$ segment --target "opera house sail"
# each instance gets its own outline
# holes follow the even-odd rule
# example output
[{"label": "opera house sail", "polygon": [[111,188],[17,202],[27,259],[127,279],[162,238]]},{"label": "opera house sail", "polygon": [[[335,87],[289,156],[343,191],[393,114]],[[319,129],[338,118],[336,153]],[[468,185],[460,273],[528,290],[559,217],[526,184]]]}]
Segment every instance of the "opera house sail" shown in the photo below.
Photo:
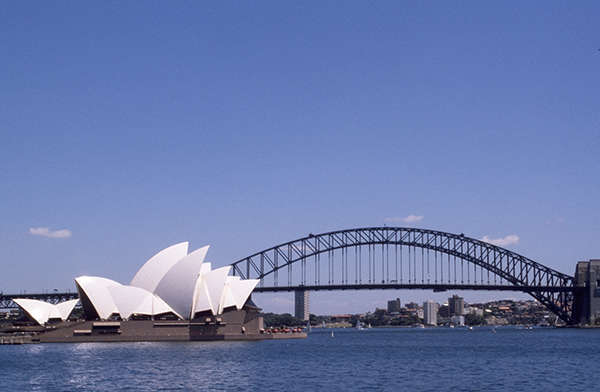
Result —
[{"label": "opera house sail", "polygon": [[242,309],[259,280],[243,280],[228,276],[230,270],[229,266],[211,270],[211,264],[204,262],[209,246],[203,247],[188,254],[189,242],[183,242],[169,247],[159,252],[148,260],[135,274],[129,285],[124,285],[112,280],[100,277],[82,276],[75,279],[86,318],[92,320],[125,319],[144,317],[153,318],[159,316],[169,316],[185,320],[193,319],[196,315],[208,312],[214,316],[221,314],[228,308]]},{"label": "opera house sail", "polygon": [[65,321],[69,317],[78,301],[77,299],[65,301],[57,304],[53,304],[43,301],[33,299],[21,298],[15,298],[13,301],[24,311],[26,315],[37,323],[43,325],[52,320],[60,320]]}]

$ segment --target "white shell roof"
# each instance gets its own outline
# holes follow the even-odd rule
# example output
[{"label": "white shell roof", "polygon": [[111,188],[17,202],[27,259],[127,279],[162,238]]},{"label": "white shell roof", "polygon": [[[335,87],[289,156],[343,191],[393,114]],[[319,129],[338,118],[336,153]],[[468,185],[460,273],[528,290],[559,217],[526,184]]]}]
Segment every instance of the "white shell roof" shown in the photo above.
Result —
[{"label": "white shell roof", "polygon": [[210,246],[205,246],[191,253],[177,262],[164,276],[160,281],[155,291],[158,296],[163,299],[180,315],[189,318],[191,313],[197,279],[208,250]]},{"label": "white shell roof", "polygon": [[246,280],[241,280],[235,281],[230,283],[229,289],[233,298],[235,302],[235,305],[238,310],[242,309],[242,308],[250,295],[259,282],[259,279],[250,279]]},{"label": "white shell roof", "polygon": [[57,309],[61,319],[64,321],[65,320],[69,317],[77,303],[79,302],[79,299],[72,299],[74,300],[70,300],[64,301],[53,306]]},{"label": "white shell roof", "polygon": [[169,247],[161,251],[148,260],[137,272],[130,283],[131,286],[139,287],[154,293],[161,280],[176,263],[187,255],[189,242],[182,242]]},{"label": "white shell roof", "polygon": [[32,318],[41,325],[43,325],[50,319],[55,319],[59,318],[64,321],[68,318],[79,299],[65,301],[56,305],[43,301],[31,299],[19,298],[12,300],[27,313]]},{"label": "white shell roof", "polygon": [[89,276],[82,276],[75,279],[78,289],[80,289],[91,302],[98,315],[101,319],[105,319],[114,313],[119,313],[119,311],[110,292],[109,287],[114,286],[120,286],[120,283],[106,278]]},{"label": "white shell roof", "polygon": [[175,313],[178,317],[183,318],[159,297],[143,289],[132,286],[121,285],[109,287],[109,290],[116,305],[121,318],[127,319],[134,314],[151,316],[171,312]]},{"label": "white shell roof", "polygon": [[182,318],[181,316],[159,297],[148,291],[142,288],[124,285],[106,278],[83,276],[75,279],[78,285],[88,298],[92,304],[101,319],[105,319],[114,313],[118,313],[122,318],[127,319],[133,314],[147,315],[151,316],[171,312]]},{"label": "white shell roof", "polygon": [[228,274],[232,266],[226,266],[201,274],[198,279],[199,285],[196,294],[195,307],[193,313],[210,310],[214,316],[219,314],[220,307],[224,296],[225,288]]},{"label": "white shell roof", "polygon": [[220,314],[227,308],[234,306],[241,309],[259,281],[254,279],[250,280],[243,280],[235,276],[228,276],[231,266],[211,270],[211,264],[204,262],[209,246],[202,247],[188,255],[188,242],[182,242],[160,251],[146,262],[136,273],[129,286],[123,285],[107,278],[82,276],[75,279],[78,287],[90,301],[101,319],[105,319],[114,313],[119,313],[122,318],[128,318],[133,314],[154,315],[171,312],[181,318],[188,319],[192,317],[198,312],[211,311],[214,316]]},{"label": "white shell roof", "polygon": [[227,308],[232,306],[236,306],[236,300],[233,295],[232,287],[236,282],[240,280],[240,276],[228,276],[226,282],[224,297],[220,306],[220,312]]}]

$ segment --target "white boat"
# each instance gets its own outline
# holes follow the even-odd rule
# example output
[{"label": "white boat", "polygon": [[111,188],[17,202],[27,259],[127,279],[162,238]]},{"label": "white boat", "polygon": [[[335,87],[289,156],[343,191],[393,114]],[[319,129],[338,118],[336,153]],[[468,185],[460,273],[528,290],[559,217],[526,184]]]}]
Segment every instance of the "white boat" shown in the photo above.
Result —
[{"label": "white boat", "polygon": [[332,339],[334,336],[334,332],[332,329],[331,334]]},{"label": "white boat", "polygon": [[364,329],[359,320],[357,320],[356,327],[357,330],[362,330]]}]

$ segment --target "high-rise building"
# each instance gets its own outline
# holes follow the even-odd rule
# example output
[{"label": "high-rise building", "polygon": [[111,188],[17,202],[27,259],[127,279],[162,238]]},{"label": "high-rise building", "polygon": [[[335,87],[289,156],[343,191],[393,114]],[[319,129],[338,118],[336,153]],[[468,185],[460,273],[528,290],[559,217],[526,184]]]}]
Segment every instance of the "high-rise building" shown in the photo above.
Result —
[{"label": "high-rise building", "polygon": [[452,297],[448,298],[448,306],[449,316],[460,316],[464,315],[464,298],[460,297],[457,295],[453,295]]},{"label": "high-rise building", "polygon": [[424,324],[429,325],[437,325],[437,320],[438,304],[435,302],[430,300],[423,303],[423,312]]},{"label": "high-rise building", "polygon": [[305,321],[309,320],[309,292],[306,290],[295,290],[295,317]]},{"label": "high-rise building", "polygon": [[387,306],[387,312],[390,313],[399,313],[401,309],[401,302],[399,298],[394,299],[396,300],[392,300],[388,301]]}]

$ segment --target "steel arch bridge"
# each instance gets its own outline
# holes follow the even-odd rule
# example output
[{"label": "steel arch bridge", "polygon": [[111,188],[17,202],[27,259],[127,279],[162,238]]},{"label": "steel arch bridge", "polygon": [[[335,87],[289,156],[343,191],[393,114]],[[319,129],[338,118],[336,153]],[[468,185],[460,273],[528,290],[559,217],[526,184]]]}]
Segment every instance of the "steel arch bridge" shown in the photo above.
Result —
[{"label": "steel arch bridge", "polygon": [[[527,292],[568,324],[576,323],[573,312],[576,290],[574,278],[504,248],[458,234],[415,228],[391,227],[370,227],[342,230],[307,236],[269,248],[232,263],[233,275],[261,280],[254,292],[267,292],[301,290],[394,289],[431,289],[435,291],[456,290],[496,290]],[[285,274],[282,281],[280,273]]]}]

